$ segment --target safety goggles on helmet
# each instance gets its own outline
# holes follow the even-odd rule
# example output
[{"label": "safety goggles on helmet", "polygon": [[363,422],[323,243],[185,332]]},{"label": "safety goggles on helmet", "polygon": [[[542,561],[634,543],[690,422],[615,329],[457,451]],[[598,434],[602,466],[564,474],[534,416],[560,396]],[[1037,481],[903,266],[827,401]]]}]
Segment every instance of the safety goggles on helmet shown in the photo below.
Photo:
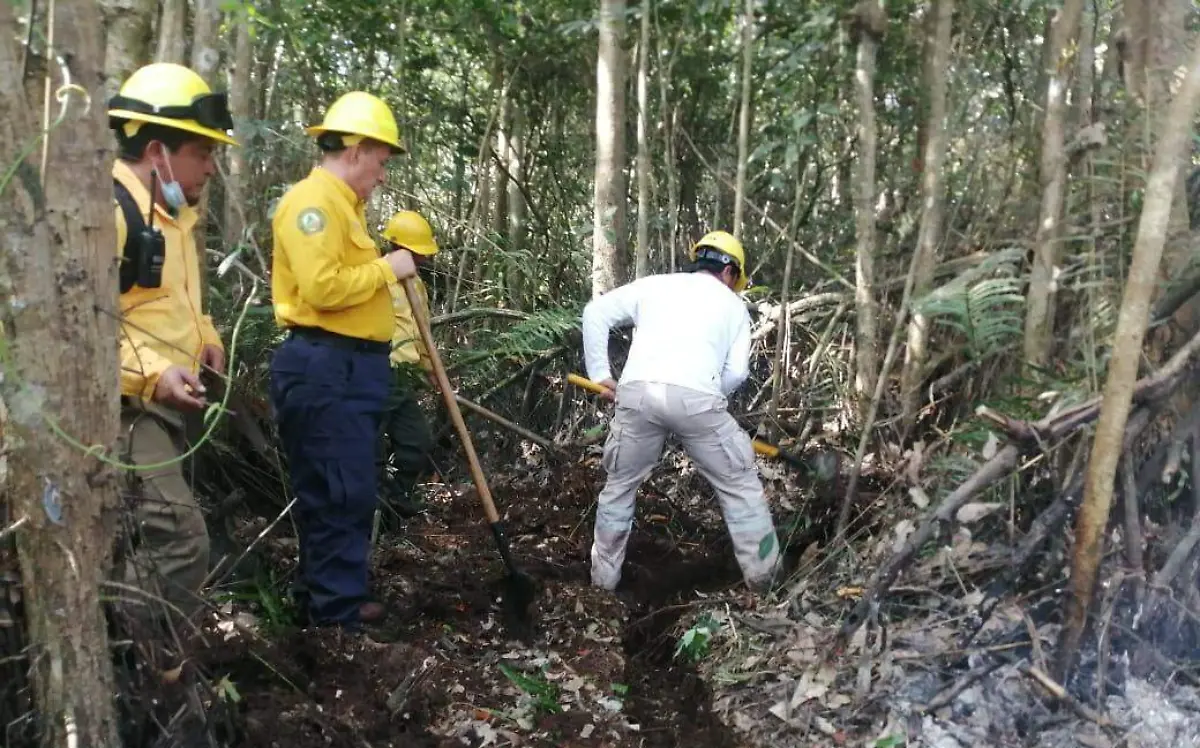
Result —
[{"label": "safety goggles on helmet", "polygon": [[179,120],[192,120],[203,127],[224,131],[234,129],[234,123],[228,105],[227,93],[223,92],[200,94],[189,105],[155,106],[142,101],[117,94],[109,100],[109,108]]},{"label": "safety goggles on helmet", "polygon": [[736,271],[740,272],[740,266],[737,260],[728,254],[714,247],[708,246],[701,246],[696,249],[695,260],[706,259],[711,260],[719,263],[723,265],[732,266]]}]

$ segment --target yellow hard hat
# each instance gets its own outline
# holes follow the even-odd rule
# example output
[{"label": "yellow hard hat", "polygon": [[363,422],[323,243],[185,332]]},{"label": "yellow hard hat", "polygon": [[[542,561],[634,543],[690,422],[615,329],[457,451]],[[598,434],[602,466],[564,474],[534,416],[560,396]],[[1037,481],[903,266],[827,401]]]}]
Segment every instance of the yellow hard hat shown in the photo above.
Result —
[{"label": "yellow hard hat", "polygon": [[[704,253],[706,257],[728,264],[732,261],[737,267],[739,275],[734,287],[735,292],[739,293],[745,289],[748,283],[748,278],[746,273],[744,248],[740,241],[731,234],[724,231],[713,231],[705,235],[690,248],[689,255],[690,260],[695,261],[702,250],[710,250]],[[715,253],[710,252],[715,249]]]},{"label": "yellow hard hat", "polygon": [[405,248],[417,254],[428,256],[435,255],[439,250],[430,225],[418,212],[407,210],[395,213],[388,222],[382,236],[388,241]]},{"label": "yellow hard hat", "polygon": [[234,128],[225,92],[213,93],[202,77],[189,68],[173,63],[153,63],[140,68],[127,79],[118,93],[108,101],[109,126],[113,129],[123,128],[127,136],[133,136],[142,123],[152,123],[201,135],[226,144],[238,145],[237,141],[225,132]]},{"label": "yellow hard hat", "polygon": [[394,116],[387,104],[374,95],[360,91],[352,91],[341,96],[329,107],[321,124],[308,127],[305,133],[315,136],[328,132],[362,136],[381,142],[391,147],[394,152],[401,153],[406,151],[399,141],[399,130]]}]

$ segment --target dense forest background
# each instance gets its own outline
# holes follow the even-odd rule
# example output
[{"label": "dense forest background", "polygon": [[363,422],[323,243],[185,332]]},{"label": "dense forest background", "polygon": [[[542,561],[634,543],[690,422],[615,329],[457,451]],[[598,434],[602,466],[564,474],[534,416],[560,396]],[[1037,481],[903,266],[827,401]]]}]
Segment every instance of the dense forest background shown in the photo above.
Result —
[{"label": "dense forest background", "polygon": [[[21,0],[0,5],[0,227],[5,235],[3,429],[0,583],[12,586],[11,650],[40,647],[11,671],[38,684],[10,690],[9,720],[36,703],[98,740],[113,728],[100,613],[65,621],[55,610],[98,610],[99,592],[70,571],[106,565],[117,483],[83,444],[112,444],[116,420],[112,273],[108,137],[101,103],[133,69],[151,60],[184,62],[230,96],[242,147],[226,149],[196,234],[208,257],[206,302],[231,350],[228,411],[195,460],[195,477],[213,511],[213,527],[236,556],[288,503],[265,394],[269,355],[281,337],[271,314],[269,292],[272,202],[312,167],[317,151],[303,132],[341,92],[368,89],[393,105],[407,150],[367,208],[372,231],[401,207],[428,217],[443,247],[432,270],[433,327],[459,393],[582,455],[602,437],[605,412],[564,381],[581,366],[577,316],[588,299],[638,276],[680,269],[692,241],[713,228],[733,231],[746,245],[753,285],[745,294],[754,322],[753,378],[730,405],[750,430],[793,453],[842,455],[832,483],[763,469],[796,569],[777,596],[782,616],[864,652],[923,586],[966,603],[961,615],[988,621],[999,606],[1049,599],[1048,612],[1014,620],[1041,658],[1040,625],[1054,662],[1037,667],[1073,711],[1103,709],[1104,667],[1120,626],[1153,649],[1149,671],[1194,651],[1200,499],[1190,475],[1200,414],[1194,405],[1200,199],[1193,124],[1200,73],[1195,34],[1200,16],[1187,0],[791,2],[743,0],[349,2],[338,0]],[[498,480],[545,479],[538,451],[490,421],[470,419]],[[856,660],[840,681],[860,704],[887,691],[881,664]],[[786,697],[770,734],[817,740],[835,734],[792,713],[809,700]],[[654,636],[730,632],[728,620],[694,609],[656,630]],[[285,565],[261,557],[251,575],[258,607],[280,596]],[[971,562],[930,582],[911,581],[912,569],[953,547]],[[449,426],[441,425],[440,457],[448,483],[468,481]],[[599,485],[581,478],[570,502],[582,521]],[[857,715],[872,739],[898,734],[889,718]],[[97,686],[78,696],[63,690],[63,674]],[[809,595],[827,597],[815,625]],[[770,686],[802,678],[798,665]],[[406,542],[386,528],[384,545]],[[75,521],[54,520],[61,503]],[[61,718],[44,735],[66,734]]]}]

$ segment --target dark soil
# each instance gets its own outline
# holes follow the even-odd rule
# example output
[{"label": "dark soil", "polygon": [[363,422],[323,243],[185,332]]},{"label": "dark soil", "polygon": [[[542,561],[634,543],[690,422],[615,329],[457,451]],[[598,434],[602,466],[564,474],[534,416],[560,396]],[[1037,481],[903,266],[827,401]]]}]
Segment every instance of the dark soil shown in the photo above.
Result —
[{"label": "dark soil", "polygon": [[[643,490],[621,585],[614,595],[589,586],[588,557],[595,498],[603,479],[593,463],[524,469],[519,480],[496,475],[492,486],[519,564],[538,582],[530,636],[521,641],[506,612],[505,572],[472,487],[443,487],[430,495],[430,511],[380,538],[373,563],[375,593],[389,606],[389,620],[366,637],[349,637],[333,631],[287,628],[254,639],[215,621],[206,646],[191,653],[210,683],[225,679],[237,690],[238,746],[471,746],[494,745],[644,747],[737,745],[730,731],[711,714],[711,694],[692,666],[673,657],[676,638],[699,593],[711,598],[732,593],[740,578],[722,522],[699,479],[682,486],[673,498],[655,489]],[[289,573],[295,544],[278,528],[263,544],[267,566]],[[248,543],[266,525],[251,522],[239,531]],[[531,681],[553,690],[548,698],[529,697]],[[249,611],[263,624],[264,608],[252,606]]]}]

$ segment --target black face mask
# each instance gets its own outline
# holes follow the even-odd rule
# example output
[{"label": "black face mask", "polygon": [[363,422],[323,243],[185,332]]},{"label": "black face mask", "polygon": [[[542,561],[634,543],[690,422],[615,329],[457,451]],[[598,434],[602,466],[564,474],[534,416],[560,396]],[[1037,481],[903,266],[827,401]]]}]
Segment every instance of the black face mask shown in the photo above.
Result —
[{"label": "black face mask", "polygon": [[110,109],[119,109],[172,119],[193,120],[204,127],[222,131],[234,130],[234,124],[228,106],[227,93],[221,92],[204,94],[195,98],[188,106],[177,106],[156,107],[137,99],[116,95],[111,98],[108,103]]}]

